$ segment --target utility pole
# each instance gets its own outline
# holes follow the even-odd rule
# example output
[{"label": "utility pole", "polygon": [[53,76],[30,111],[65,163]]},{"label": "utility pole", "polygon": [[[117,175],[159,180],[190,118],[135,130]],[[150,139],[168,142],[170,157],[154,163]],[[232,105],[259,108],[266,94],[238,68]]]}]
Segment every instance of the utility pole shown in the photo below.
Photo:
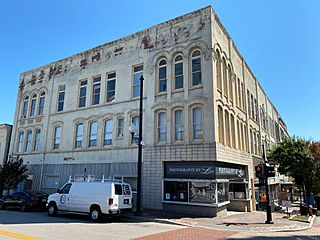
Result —
[{"label": "utility pole", "polygon": [[265,148],[264,143],[262,146],[263,150],[264,168],[263,175],[265,187],[266,193],[266,206],[267,220],[264,222],[267,224],[273,224],[272,217],[270,201],[269,192],[268,178],[269,176],[270,166],[267,165],[267,160],[265,152]]}]

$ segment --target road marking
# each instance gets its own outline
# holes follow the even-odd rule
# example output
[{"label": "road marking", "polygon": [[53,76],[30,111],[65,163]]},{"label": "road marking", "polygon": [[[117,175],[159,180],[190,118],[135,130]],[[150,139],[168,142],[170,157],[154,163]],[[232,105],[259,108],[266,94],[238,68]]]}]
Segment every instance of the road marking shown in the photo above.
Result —
[{"label": "road marking", "polygon": [[6,236],[21,240],[42,240],[41,238],[33,237],[34,236],[29,236],[21,234],[10,232],[2,230],[0,230],[0,235]]}]

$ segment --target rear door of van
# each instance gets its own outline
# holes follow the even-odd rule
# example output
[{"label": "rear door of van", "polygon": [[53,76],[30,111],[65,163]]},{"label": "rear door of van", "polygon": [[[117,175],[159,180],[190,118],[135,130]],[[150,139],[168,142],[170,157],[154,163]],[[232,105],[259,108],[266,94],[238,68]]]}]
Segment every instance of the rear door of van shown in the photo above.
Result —
[{"label": "rear door of van", "polygon": [[114,190],[116,201],[118,204],[118,208],[121,209],[125,209],[132,208],[132,195],[131,188],[129,184],[117,183],[115,183],[114,186]]}]

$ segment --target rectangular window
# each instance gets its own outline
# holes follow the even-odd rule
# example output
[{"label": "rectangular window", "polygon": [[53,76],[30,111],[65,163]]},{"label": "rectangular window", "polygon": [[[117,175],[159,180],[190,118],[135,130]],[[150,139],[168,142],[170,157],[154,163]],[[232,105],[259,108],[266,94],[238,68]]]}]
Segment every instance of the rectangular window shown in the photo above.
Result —
[{"label": "rectangular window", "polygon": [[59,187],[59,176],[57,175],[44,175],[43,178],[43,186],[41,187],[46,188],[55,188],[55,189]]},{"label": "rectangular window", "polygon": [[107,102],[111,102],[115,99],[115,95],[116,79],[116,72],[111,72],[113,73],[108,73],[107,76]]},{"label": "rectangular window", "polygon": [[255,116],[255,115],[254,100],[253,95],[251,95],[251,116],[253,120]]},{"label": "rectangular window", "polygon": [[36,95],[32,97],[31,103],[31,107],[30,116],[34,116],[36,112],[36,107],[37,95]]},{"label": "rectangular window", "polygon": [[257,99],[254,99],[254,103],[255,113],[255,118],[256,122],[260,121],[258,119],[258,112]]},{"label": "rectangular window", "polygon": [[104,145],[112,145],[112,137],[113,121],[111,120],[107,120],[105,121],[104,132]]},{"label": "rectangular window", "polygon": [[89,142],[89,147],[96,147],[97,145],[98,123],[96,122],[92,122],[90,125]]},{"label": "rectangular window", "polygon": [[181,55],[178,55],[175,59],[174,73],[175,79],[175,89],[178,89],[183,88],[183,59]]},{"label": "rectangular window", "polygon": [[86,103],[86,99],[87,87],[87,80],[82,80],[80,81],[79,98],[79,108],[81,107],[85,107]]},{"label": "rectangular window", "polygon": [[58,101],[58,112],[63,111],[64,107],[65,93],[65,85],[61,85],[63,86],[59,86]]},{"label": "rectangular window", "polygon": [[22,118],[26,118],[28,110],[29,97],[27,97],[29,96],[25,97],[23,104]]},{"label": "rectangular window", "polygon": [[27,136],[25,148],[25,152],[30,152],[31,150],[32,133],[32,132],[30,129],[27,133]]},{"label": "rectangular window", "polygon": [[83,138],[83,134],[84,126],[81,122],[81,124],[77,124],[76,129],[76,135],[75,148],[81,148],[82,146]]},{"label": "rectangular window", "polygon": [[248,89],[247,92],[247,109],[249,117],[251,114],[251,110],[250,97],[250,93]]},{"label": "rectangular window", "polygon": [[43,92],[40,94],[39,105],[38,114],[41,115],[43,115],[44,111],[45,96],[45,92]]},{"label": "rectangular window", "polygon": [[175,137],[175,141],[182,141],[184,138],[184,133],[183,116],[183,110],[176,110],[174,113],[174,123]]},{"label": "rectangular window", "polygon": [[184,202],[188,202],[188,182],[183,182],[169,181],[165,181],[164,184],[164,201],[171,201]]},{"label": "rectangular window", "polygon": [[135,116],[133,117],[132,118],[132,124],[134,125],[135,131],[134,136],[135,137],[131,139],[132,143],[134,143],[134,139],[135,138],[137,138],[139,137],[139,126],[140,118],[139,116]]},{"label": "rectangular window", "polygon": [[167,90],[167,74],[166,59],[165,61],[164,59],[160,61],[159,66],[159,92],[166,92]]},{"label": "rectangular window", "polygon": [[36,129],[35,134],[34,143],[33,150],[35,151],[39,151],[40,147],[40,137],[41,131],[40,129]]},{"label": "rectangular window", "polygon": [[218,203],[220,203],[225,202],[229,200],[229,183],[225,182],[223,183],[217,183],[217,189]]},{"label": "rectangular window", "polygon": [[133,69],[133,97],[139,97],[140,95],[140,79],[143,74],[143,65],[138,65],[140,66],[134,66]]},{"label": "rectangular window", "polygon": [[192,86],[194,86],[201,85],[202,83],[201,66],[201,54],[199,50],[195,50],[192,54],[191,66],[192,76]]},{"label": "rectangular window", "polygon": [[19,136],[18,149],[17,149],[19,153],[22,152],[23,148],[23,142],[24,136],[24,132],[20,131],[22,132],[19,132]]},{"label": "rectangular window", "polygon": [[98,77],[93,78],[92,93],[92,105],[96,105],[100,103],[100,94],[101,82],[101,78],[100,76]]},{"label": "rectangular window", "polygon": [[122,118],[120,119],[118,119],[118,129],[117,133],[118,137],[123,137],[124,135],[124,119]]},{"label": "rectangular window", "polygon": [[198,107],[197,108],[193,108],[192,111],[193,116],[192,120],[193,126],[193,138],[196,139],[201,139],[203,138],[202,125],[202,108]]},{"label": "rectangular window", "polygon": [[54,130],[54,144],[53,149],[59,149],[60,147],[60,143],[61,131],[61,127],[56,127]]},{"label": "rectangular window", "polygon": [[158,142],[166,141],[167,136],[166,133],[166,113],[164,112],[159,112],[158,114],[157,125],[158,133],[157,131],[158,138]]}]

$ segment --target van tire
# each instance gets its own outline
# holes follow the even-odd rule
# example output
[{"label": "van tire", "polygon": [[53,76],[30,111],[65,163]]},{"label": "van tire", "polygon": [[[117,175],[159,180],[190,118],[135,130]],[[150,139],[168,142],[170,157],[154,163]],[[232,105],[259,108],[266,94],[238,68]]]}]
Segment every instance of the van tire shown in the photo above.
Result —
[{"label": "van tire", "polygon": [[56,204],[54,202],[50,202],[48,206],[48,215],[51,216],[56,216],[58,211]]},{"label": "van tire", "polygon": [[99,206],[92,206],[90,209],[90,218],[92,222],[100,222],[100,221],[102,218],[102,214],[101,210]]}]

